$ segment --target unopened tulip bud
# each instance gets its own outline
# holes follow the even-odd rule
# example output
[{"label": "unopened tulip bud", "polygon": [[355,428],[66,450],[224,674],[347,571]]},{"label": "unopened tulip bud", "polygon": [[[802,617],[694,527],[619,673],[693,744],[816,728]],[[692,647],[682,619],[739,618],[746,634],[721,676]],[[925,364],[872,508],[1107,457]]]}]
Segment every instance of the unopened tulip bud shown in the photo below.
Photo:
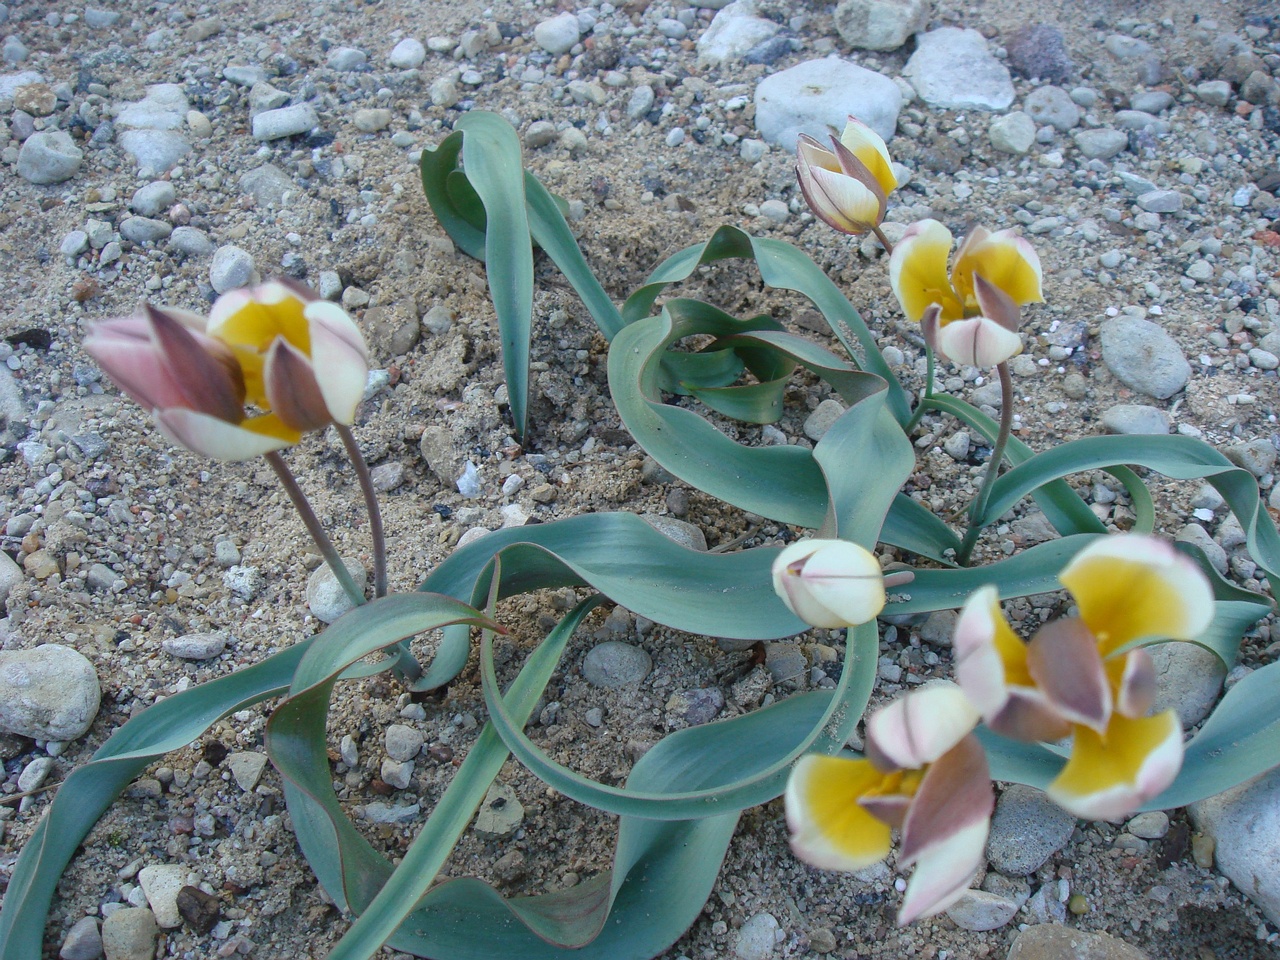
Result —
[{"label": "unopened tulip bud", "polygon": [[772,566],[773,585],[776,593],[797,617],[816,627],[835,628],[858,625],[874,619],[885,605],[885,586],[879,563],[874,555],[857,544],[841,540],[815,540],[797,541],[781,551]]}]

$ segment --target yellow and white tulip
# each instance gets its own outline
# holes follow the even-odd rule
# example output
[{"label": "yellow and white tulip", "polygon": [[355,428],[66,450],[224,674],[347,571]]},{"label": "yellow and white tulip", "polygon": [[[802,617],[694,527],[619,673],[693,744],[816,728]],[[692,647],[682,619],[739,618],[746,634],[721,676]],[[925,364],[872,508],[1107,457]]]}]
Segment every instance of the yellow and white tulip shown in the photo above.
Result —
[{"label": "yellow and white tulip", "polygon": [[813,213],[835,230],[852,235],[864,233],[878,227],[884,217],[888,196],[898,185],[883,138],[868,126],[850,115],[841,137],[831,137],[832,148],[828,149],[807,134],[799,137],[796,171],[801,192]]},{"label": "yellow and white tulip", "polygon": [[949,271],[948,265],[953,239],[949,230],[937,220],[927,219],[910,225],[890,257],[890,282],[907,318],[922,323],[922,334],[933,349],[954,362],[990,368],[1021,352],[1020,306],[1043,300],[1041,265],[1033,247],[1012,229],[992,233],[978,226],[962,241]]},{"label": "yellow and white tulip", "polygon": [[1059,578],[1075,600],[1080,616],[1050,622],[1025,645],[1003,619],[994,587],[982,588],[968,599],[957,622],[954,639],[957,680],[993,731],[1022,741],[1073,739],[1070,760],[1047,789],[1048,796],[1069,812],[1090,820],[1126,816],[1170,786],[1180,769],[1183,752],[1181,727],[1172,709],[1148,718],[1155,694],[1155,672],[1149,653],[1133,644],[1152,639],[1193,640],[1207,628],[1213,616],[1213,593],[1207,580],[1192,562],[1165,543],[1150,537],[1133,535],[1102,538],[1080,552],[1062,571]]}]

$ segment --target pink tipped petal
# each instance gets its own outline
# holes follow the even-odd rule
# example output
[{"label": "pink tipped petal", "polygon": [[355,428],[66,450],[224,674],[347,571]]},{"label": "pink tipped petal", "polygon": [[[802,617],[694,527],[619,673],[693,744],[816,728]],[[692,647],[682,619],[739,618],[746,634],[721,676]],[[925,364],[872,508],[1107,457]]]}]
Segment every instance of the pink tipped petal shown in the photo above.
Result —
[{"label": "pink tipped petal", "polygon": [[1029,672],[1039,688],[1062,716],[1071,722],[1081,724],[1099,732],[1105,730],[1112,711],[1112,693],[1106,672],[1093,635],[1080,620],[1063,618],[1046,624],[1037,632],[1028,645],[1027,651]]},{"label": "pink tipped petal", "polygon": [[239,369],[230,350],[217,340],[194,332],[162,310],[157,310],[148,304],[143,307],[151,325],[157,354],[167,368],[169,381],[178,386],[185,398],[183,406],[234,423],[242,419],[245,388]]},{"label": "pink tipped petal", "polygon": [[928,347],[935,352],[939,352],[938,337],[942,327],[941,319],[942,311],[941,304],[933,303],[926,308],[920,318],[921,334]]},{"label": "pink tipped petal", "polygon": [[162,434],[172,441],[194,452],[220,460],[236,461],[247,460],[297,443],[297,438],[285,439],[279,436],[256,432],[208,415],[185,409],[171,409],[155,411],[156,422]]},{"label": "pink tipped petal", "polygon": [[927,219],[913,224],[895,247],[890,259],[890,280],[891,286],[908,320],[918,321],[930,305],[936,303],[942,307],[941,320],[945,322],[963,317],[963,306],[951,286],[947,271],[947,261],[952,242],[952,235],[946,227],[936,220]]},{"label": "pink tipped petal", "polygon": [[149,325],[136,317],[95,323],[83,344],[85,350],[126,395],[148,410],[185,404],[186,394],[180,382],[173,378],[169,367],[152,341]]},{"label": "pink tipped petal", "polygon": [[914,862],[929,848],[943,842],[949,837],[977,823],[987,823],[994,807],[994,795],[984,751],[976,736],[966,735],[927,769],[916,793],[902,828],[901,863],[908,864]]},{"label": "pink tipped petal", "polygon": [[952,683],[943,681],[922,687],[893,701],[873,714],[866,725],[869,755],[874,747],[876,756],[901,769],[918,769],[939,759],[970,733],[979,718],[978,712],[960,687]]},{"label": "pink tipped petal", "polygon": [[292,429],[303,432],[322,428],[332,422],[325,400],[308,359],[281,337],[277,339],[268,352],[264,368],[264,385],[271,411]]},{"label": "pink tipped petal", "polygon": [[1144,649],[1133,649],[1123,656],[1106,662],[1108,672],[1113,673],[1116,692],[1115,710],[1130,718],[1143,717],[1150,711],[1154,703],[1157,686],[1155,664],[1150,654]]},{"label": "pink tipped petal", "polygon": [[1047,795],[1062,808],[1082,819],[1115,819],[1127,816],[1165,790],[1176,778],[1183,759],[1183,742],[1180,724],[1174,711],[1169,710],[1152,717],[1135,719],[1115,713],[1103,737],[1084,727],[1076,727],[1070,760],[1046,791]]},{"label": "pink tipped petal", "polygon": [[921,852],[914,872],[907,886],[897,920],[899,926],[904,926],[917,920],[941,913],[957,902],[967,889],[983,858],[989,830],[989,821],[973,824],[953,834],[933,847]]},{"label": "pink tipped petal", "polygon": [[887,195],[897,188],[897,180],[892,169],[892,162],[885,142],[876,131],[854,117],[850,116],[838,142],[856,158],[877,181],[883,194]]},{"label": "pink tipped petal", "polygon": [[862,869],[884,858],[891,849],[890,827],[873,816],[857,802],[862,795],[880,786],[883,777],[868,761],[807,754],[793,768],[785,792],[785,807],[792,848],[798,858],[822,869],[851,871]]},{"label": "pink tipped petal", "polygon": [[1022,352],[1021,337],[995,321],[982,316],[945,323],[936,335],[934,346],[937,352],[953,362],[987,369],[995,367]]},{"label": "pink tipped petal", "polygon": [[986,725],[995,733],[1022,742],[1054,742],[1067,736],[1071,729],[1070,723],[1065,720],[1041,690],[1033,687],[1010,687],[1008,698],[999,711],[985,718]]},{"label": "pink tipped petal", "polygon": [[988,281],[980,274],[975,273],[973,277],[975,294],[981,315],[996,323],[1006,330],[1016,333],[1020,326],[1020,309],[1018,304],[1005,292]]},{"label": "pink tipped petal", "polygon": [[1078,553],[1058,576],[1075,600],[1083,620],[1095,634],[1104,657],[1136,640],[1155,637],[1182,640],[1193,640],[1206,630],[1213,616],[1213,593],[1208,581],[1191,560],[1176,551],[1170,544],[1151,537],[1133,534],[1100,538]]},{"label": "pink tipped petal", "polygon": [[864,796],[858,801],[863,808],[877,819],[895,829],[900,829],[911,806],[913,798],[905,794],[869,794]]},{"label": "pink tipped petal", "polygon": [[812,212],[835,230],[853,235],[865,232],[878,223],[883,210],[883,203],[866,185],[855,178],[816,167],[810,168],[800,165],[797,169],[801,191]]},{"label": "pink tipped petal", "polygon": [[363,338],[354,322],[341,308],[326,302],[318,302],[309,306],[306,312],[311,328],[311,363],[328,411],[335,422],[346,425],[354,422],[356,411],[363,397],[368,375],[367,352]]}]

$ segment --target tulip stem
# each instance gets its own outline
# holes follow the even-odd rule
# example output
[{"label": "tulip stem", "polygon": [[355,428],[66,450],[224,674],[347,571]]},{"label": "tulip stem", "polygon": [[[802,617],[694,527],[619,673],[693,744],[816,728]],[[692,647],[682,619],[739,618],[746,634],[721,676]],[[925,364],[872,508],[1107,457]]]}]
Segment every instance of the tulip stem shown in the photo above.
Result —
[{"label": "tulip stem", "polygon": [[970,508],[968,529],[957,553],[957,563],[966,565],[983,527],[980,520],[986,509],[991,490],[998,475],[1011,430],[1013,401],[1013,391],[1011,378],[1007,362],[1002,362],[995,367],[1001,387],[1001,405],[999,427],[981,486]]},{"label": "tulip stem", "polygon": [[930,407],[929,402],[932,398],[935,372],[935,356],[933,350],[926,344],[925,350],[926,354],[926,382],[923,395],[917,405],[910,419],[903,427],[904,432],[908,437],[919,424],[923,416]]},{"label": "tulip stem", "polygon": [[356,471],[368,513],[373,550],[375,597],[381,598],[387,595],[386,551],[384,529],[379,505],[368,466],[359,449],[358,444],[350,428],[340,424],[334,424]]},{"label": "tulip stem", "polygon": [[350,574],[291,471],[278,451],[273,451],[263,455],[279,479],[317,547],[340,585],[355,605],[364,604],[365,597]]},{"label": "tulip stem", "polygon": [[872,230],[874,234],[884,247],[887,255],[892,255],[894,250],[894,246],[885,235],[879,225],[873,225]]}]

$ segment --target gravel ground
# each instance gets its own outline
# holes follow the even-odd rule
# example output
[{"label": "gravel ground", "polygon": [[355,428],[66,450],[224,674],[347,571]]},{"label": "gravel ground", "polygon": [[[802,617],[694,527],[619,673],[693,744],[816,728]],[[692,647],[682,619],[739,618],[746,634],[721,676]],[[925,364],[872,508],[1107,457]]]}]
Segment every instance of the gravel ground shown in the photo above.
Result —
[{"label": "gravel ground", "polygon": [[[362,322],[379,370],[356,430],[384,490],[393,590],[410,589],[470,531],[616,508],[681,520],[712,548],[748,532],[747,518],[658,471],[622,428],[607,396],[604,341],[559,274],[539,263],[530,435],[518,445],[510,427],[483,268],[453,249],[422,200],[415,161],[467,108],[498,110],[522,132],[528,165],[570,203],[573,226],[607,290],[619,301],[665,256],[726,222],[801,245],[851,296],[912,389],[923,381],[923,344],[897,311],[877,247],[833,234],[803,209],[787,153],[755,130],[755,85],[781,70],[834,53],[901,81],[914,47],[852,52],[829,5],[759,2],[756,14],[780,29],[742,60],[712,65],[697,47],[716,11],[660,0],[577,8],[572,45],[553,53],[567,25],[555,3],[282,2],[187,5],[124,0],[98,9],[32,2],[0,4],[0,242],[8,297],[0,321],[0,490],[8,587],[3,652],[54,642],[76,649],[96,668],[102,705],[87,734],[61,742],[0,734],[0,793],[12,795],[59,781],[128,718],[161,698],[235,670],[322,628],[306,586],[319,562],[266,465],[209,463],[169,446],[80,350],[87,320],[128,313],[144,298],[197,310],[255,275],[293,275],[341,302]],[[1099,432],[1179,431],[1229,449],[1273,496],[1280,331],[1279,11],[1264,0],[1215,3],[1211,20],[1176,1],[966,5],[939,0],[924,12],[928,27],[973,27],[1013,72],[1013,104],[994,112],[904,102],[889,149],[911,176],[890,203],[889,227],[933,215],[959,235],[973,225],[1021,226],[1044,259],[1046,304],[1026,310],[1027,353],[1014,362],[1018,433],[1035,448]],[[901,931],[891,923],[902,878],[888,864],[851,877],[817,873],[790,857],[778,804],[747,812],[704,916],[666,956],[1004,957],[1020,926],[1056,921],[1120,938],[1156,956],[1248,958],[1274,955],[1277,928],[1217,872],[1180,811],[1161,824],[1053,824],[1040,818],[1025,843],[1046,848],[1038,864],[993,864],[981,886],[1019,909],[996,930],[966,930],[945,916]],[[321,956],[346,927],[301,859],[287,824],[278,775],[261,765],[264,710],[241,712],[146,774],[98,825],[64,879],[46,936],[52,957],[76,920],[147,905],[145,866],[186,867],[217,901],[218,924],[206,935],[180,925],[159,935],[165,956]],[[542,747],[593,776],[619,781],[645,747],[694,716],[729,716],[772,696],[831,682],[822,667],[840,639],[824,634],[770,647],[769,661],[737,685],[722,682],[748,656],[617,612],[599,611],[571,647],[534,728]],[[422,822],[390,823],[383,805],[431,804],[484,720],[477,678],[470,670],[440,698],[420,705],[383,679],[350,685],[333,715],[334,778],[391,854],[406,847]],[[490,877],[506,892],[557,889],[600,870],[610,859],[610,819],[562,799],[512,764],[501,775],[524,814],[463,839],[446,872]],[[368,566],[367,524],[338,439],[313,436],[288,455],[343,554]],[[940,418],[924,419],[912,491],[945,515],[975,489],[987,449]],[[1225,510],[1195,484],[1156,484],[1161,530],[1202,543],[1243,586],[1260,588]],[[950,670],[945,616],[884,628],[877,700]],[[717,269],[693,287],[731,313],[764,310],[822,340],[820,319],[798,299],[768,294],[755,279]],[[584,681],[588,652],[606,640],[643,648],[634,685],[616,690]],[[0,885],[49,799],[40,792],[0,807]],[[773,428],[740,428],[740,440],[800,443],[826,389],[798,380],[792,412]],[[565,593],[506,604],[502,616],[531,638],[572,602]],[[1018,513],[985,540],[991,558],[1047,537],[1042,516]],[[1101,516],[1122,530],[1133,514],[1101,474],[1079,485]],[[1250,636],[1229,683],[1276,656],[1267,622]],[[987,406],[994,400],[979,371],[942,368],[946,388]],[[1061,610],[1061,598],[1031,598],[1010,607],[1029,626]],[[1018,29],[1038,21],[1061,30],[1061,46]],[[752,543],[781,533],[766,521]],[[1057,85],[1020,74],[1031,64]]]}]

